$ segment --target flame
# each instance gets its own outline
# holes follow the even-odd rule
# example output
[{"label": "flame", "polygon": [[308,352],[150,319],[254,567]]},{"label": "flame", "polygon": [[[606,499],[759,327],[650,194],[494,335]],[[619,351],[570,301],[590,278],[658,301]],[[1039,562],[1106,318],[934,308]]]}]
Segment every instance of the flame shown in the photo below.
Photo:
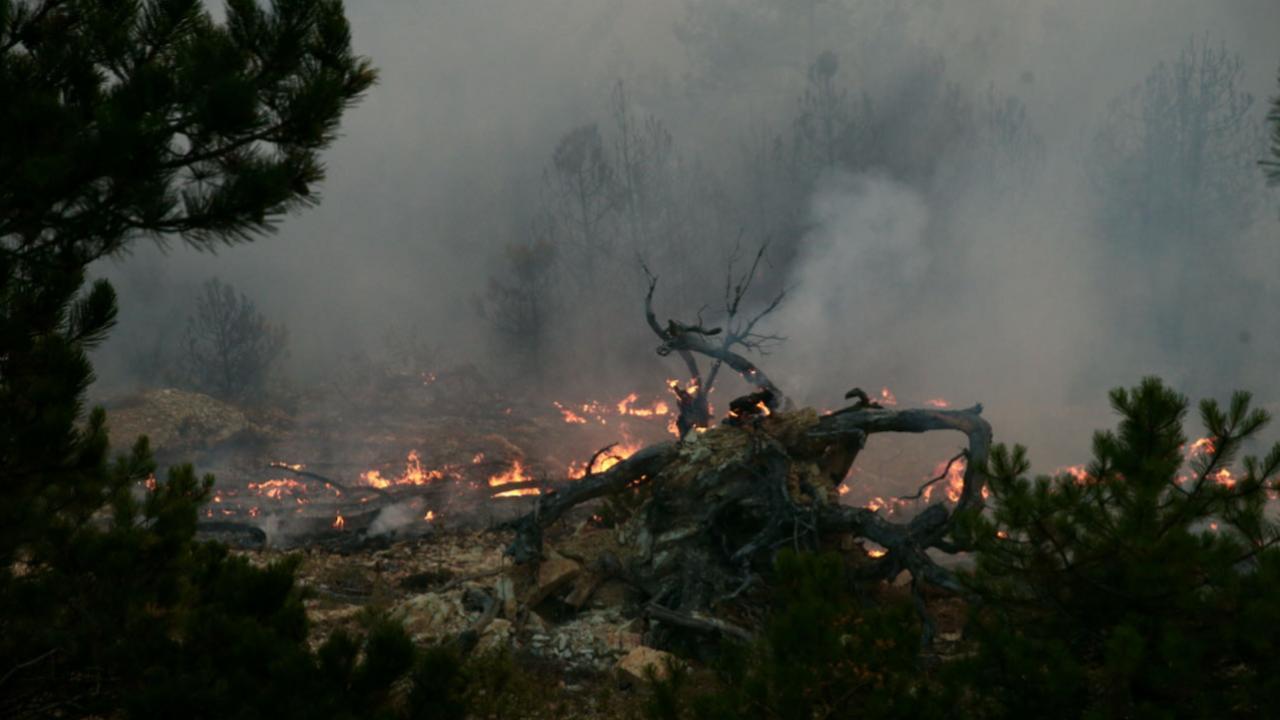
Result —
[{"label": "flame", "polygon": [[154,473],[150,473],[144,481],[144,485],[147,490],[154,492],[158,485],[156,477]]},{"label": "flame", "polygon": [[762,401],[756,403],[757,408],[760,410],[762,415],[766,417],[770,416],[772,413],[766,404]]},{"label": "flame", "polygon": [[423,519],[428,522],[433,522],[436,517],[435,512],[429,509]]},{"label": "flame", "polygon": [[887,554],[887,550],[880,548],[876,549],[874,548],[872,549],[868,549],[867,552],[868,556],[872,558],[879,558],[884,556]]},{"label": "flame", "polygon": [[275,461],[268,464],[272,467],[287,469],[295,471],[301,471],[306,467],[305,464],[297,463],[289,463],[281,461]]},{"label": "flame", "polygon": [[1206,437],[1195,440],[1191,445],[1186,454],[1192,458],[1209,455],[1215,453],[1215,446],[1211,437]]},{"label": "flame", "polygon": [[[606,471],[632,455],[643,447],[637,442],[628,440],[596,458],[594,463],[590,469],[590,474],[598,474]],[[589,473],[585,462],[580,463],[571,463],[568,469],[568,477],[574,480],[581,479]]]},{"label": "flame", "polygon": [[398,478],[390,479],[383,477],[379,470],[370,470],[362,474],[361,478],[366,485],[379,489],[384,489],[393,485],[424,485],[430,482],[442,479],[447,475],[444,469],[424,469],[419,454],[417,450],[412,450],[407,454],[405,470]]},{"label": "flame", "polygon": [[1082,484],[1089,483],[1092,479],[1089,475],[1084,465],[1076,464],[1059,468],[1055,474],[1060,476],[1065,475],[1071,476],[1077,483]]},{"label": "flame", "polygon": [[[528,482],[534,479],[525,474],[525,468],[518,458],[512,464],[508,470],[490,477],[487,484],[492,488],[514,483]],[[519,488],[494,494],[493,497],[511,497],[542,494],[539,488]]]},{"label": "flame", "polygon": [[[937,477],[946,471],[945,486],[945,491],[947,498],[950,502],[958,502],[962,494],[964,486],[964,475],[966,467],[966,460],[962,457],[954,461],[948,469],[946,461],[937,464],[931,477]],[[922,497],[925,502],[929,502],[932,494],[937,485],[933,485],[924,489]]]},{"label": "flame", "polygon": [[343,530],[346,523],[344,518],[339,512],[335,518],[335,519],[331,525],[332,529]]},{"label": "flame", "polygon": [[284,478],[280,479],[272,479],[259,483],[249,482],[247,488],[258,495],[263,495],[275,500],[279,500],[286,496],[290,496],[307,491],[307,485],[296,480]]},{"label": "flame", "polygon": [[998,530],[996,533],[997,538],[1002,539],[1008,539],[1009,536],[1007,532],[1003,530]]},{"label": "flame", "polygon": [[1237,480],[1228,468],[1221,468],[1211,476],[1214,482],[1226,488],[1231,488],[1236,484]]},{"label": "flame", "polygon": [[483,452],[478,452],[473,456],[472,460],[472,464],[479,464],[484,461],[485,455]]},{"label": "flame", "polygon": [[560,404],[559,402],[552,402],[562,414],[564,422],[568,424],[586,424],[586,419]]},{"label": "flame", "polygon": [[925,400],[925,404],[935,408],[941,409],[950,407],[950,403],[946,400],[942,398],[933,398]]},{"label": "flame", "polygon": [[886,385],[880,392],[879,403],[885,406],[896,406],[898,403],[896,396],[892,392]]}]

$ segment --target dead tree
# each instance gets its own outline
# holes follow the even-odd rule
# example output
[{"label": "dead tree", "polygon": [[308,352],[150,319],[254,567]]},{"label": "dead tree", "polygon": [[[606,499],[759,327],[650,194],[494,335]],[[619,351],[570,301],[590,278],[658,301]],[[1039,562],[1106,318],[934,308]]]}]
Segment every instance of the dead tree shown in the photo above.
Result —
[{"label": "dead tree", "polygon": [[[991,431],[978,406],[962,410],[882,408],[856,387],[845,396],[856,403],[826,415],[809,408],[786,410],[783,395],[764,372],[734,349],[757,350],[782,338],[755,333],[757,323],[779,305],[783,292],[753,317],[739,317],[742,301],[765,254],[762,246],[745,274],[726,283],[726,321],[723,328],[672,321],[660,326],[651,306],[657,279],[650,273],[645,307],[648,324],[663,341],[657,352],[681,356],[693,379],[690,390],[676,389],[681,401],[681,439],[648,446],[605,471],[538,498],[534,511],[508,524],[516,532],[507,552],[520,565],[543,558],[543,531],[578,505],[616,493],[644,491],[645,498],[631,517],[610,530],[611,536],[588,540],[582,555],[608,552],[628,583],[642,594],[647,616],[663,624],[742,638],[755,617],[753,590],[766,585],[779,549],[814,550],[857,547],[850,557],[861,580],[889,580],[909,571],[913,595],[924,624],[923,643],[929,645],[935,629],[922,600],[925,587],[959,594],[964,589],[952,573],[934,561],[929,552],[957,553],[965,547],[954,531],[957,516],[981,510]],[[964,459],[963,488],[955,504],[934,503],[907,522],[891,520],[873,509],[840,505],[838,489],[870,437],[879,433],[921,433],[952,430],[966,435],[967,447],[947,466]],[[698,433],[687,430],[710,425],[705,397],[723,364],[736,371],[758,390],[733,402],[726,422]],[[704,381],[697,355],[712,361]],[[876,553],[866,552],[863,541],[879,545]]]},{"label": "dead tree", "polygon": [[[822,415],[811,409],[774,413],[751,424],[725,425],[643,449],[607,471],[540,498],[534,511],[511,523],[517,534],[507,551],[518,564],[541,558],[543,531],[572,508],[590,500],[645,486],[650,496],[630,520],[615,531],[616,541],[623,549],[622,565],[630,581],[661,614],[679,613],[695,619],[710,614],[727,622],[744,613],[741,602],[771,571],[774,556],[779,549],[816,550],[850,546],[844,539],[870,541],[884,549],[878,558],[859,550],[858,578],[886,581],[908,571],[925,626],[924,643],[932,640],[933,624],[924,609],[922,591],[927,587],[952,592],[963,592],[955,576],[929,556],[931,549],[951,554],[964,549],[952,534],[955,517],[981,508],[991,430],[978,405],[964,410],[855,408]],[[839,504],[837,489],[870,436],[880,433],[921,433],[941,430],[959,431],[967,437],[962,493],[953,507],[936,502],[908,522],[895,522],[870,509]]]},{"label": "dead tree", "polygon": [[[779,291],[768,304],[753,315],[743,315],[743,302],[756,278],[768,247],[767,241],[759,247],[748,269],[740,276],[733,275],[736,253],[731,257],[724,287],[724,327],[706,328],[699,310],[695,324],[686,324],[670,318],[664,326],[659,323],[653,308],[653,298],[658,279],[643,262],[642,267],[648,280],[645,308],[646,321],[661,341],[656,352],[663,357],[675,352],[684,363],[690,378],[686,388],[673,381],[672,389],[676,396],[678,411],[677,428],[681,438],[694,428],[708,428],[711,418],[709,396],[722,366],[727,365],[741,375],[746,382],[768,393],[767,405],[770,411],[778,409],[784,396],[767,376],[753,363],[736,350],[766,354],[771,346],[785,339],[781,336],[756,332],[756,325],[777,308],[785,296],[786,289]],[[704,378],[697,356],[709,357],[711,364]]]}]

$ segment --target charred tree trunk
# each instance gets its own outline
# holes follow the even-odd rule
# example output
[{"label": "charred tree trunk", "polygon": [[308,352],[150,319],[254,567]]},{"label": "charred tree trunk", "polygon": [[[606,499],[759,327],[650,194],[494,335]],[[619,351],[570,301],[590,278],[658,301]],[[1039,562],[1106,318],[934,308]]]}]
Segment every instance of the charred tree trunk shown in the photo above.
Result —
[{"label": "charred tree trunk", "polygon": [[[517,535],[507,551],[518,564],[540,558],[543,530],[575,506],[607,495],[642,488],[649,495],[632,518],[612,531],[616,542],[626,548],[622,562],[629,580],[646,594],[649,604],[691,619],[712,614],[722,619],[736,617],[734,604],[770,573],[776,552],[783,548],[815,550],[838,548],[838,538],[850,536],[874,542],[885,549],[883,557],[865,560],[859,575],[866,579],[889,579],[910,571],[916,593],[926,586],[953,592],[963,591],[956,578],[927,554],[931,550],[953,553],[961,549],[950,535],[956,514],[981,508],[991,431],[978,406],[962,410],[869,408],[859,405],[820,417],[813,409],[759,416],[646,448],[604,473],[539,499],[535,510],[512,523]],[[908,522],[895,522],[870,509],[839,505],[837,489],[870,436],[880,433],[919,433],[948,430],[963,433],[968,439],[963,489],[956,505],[933,504]],[[925,616],[925,642],[931,639],[932,625]]]}]

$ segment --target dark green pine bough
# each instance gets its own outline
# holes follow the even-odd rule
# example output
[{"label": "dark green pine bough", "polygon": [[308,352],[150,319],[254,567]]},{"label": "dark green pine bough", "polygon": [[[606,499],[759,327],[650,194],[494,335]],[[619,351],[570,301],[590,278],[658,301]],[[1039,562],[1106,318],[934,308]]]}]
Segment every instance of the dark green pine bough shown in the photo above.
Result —
[{"label": "dark green pine bough", "polygon": [[111,716],[190,718],[392,717],[423,713],[438,702],[439,675],[390,702],[390,686],[422,662],[399,628],[378,625],[361,641],[337,635],[314,654],[306,646],[306,621],[291,564],[255,569],[216,546],[193,542],[198,507],[209,491],[211,478],[198,479],[189,465],[172,469],[146,493],[139,488],[155,470],[145,438],[120,459],[109,460],[105,415],[99,408],[85,413],[85,391],[94,376],[85,352],[105,337],[116,319],[116,295],[105,280],[86,285],[86,267],[96,259],[125,252],[137,240],[183,241],[201,249],[247,241],[270,230],[286,213],[316,202],[312,189],[324,176],[318,153],[334,140],[340,118],[376,81],[370,61],[354,54],[340,0],[227,1],[225,21],[216,23],[199,0],[0,0],[0,717]]}]

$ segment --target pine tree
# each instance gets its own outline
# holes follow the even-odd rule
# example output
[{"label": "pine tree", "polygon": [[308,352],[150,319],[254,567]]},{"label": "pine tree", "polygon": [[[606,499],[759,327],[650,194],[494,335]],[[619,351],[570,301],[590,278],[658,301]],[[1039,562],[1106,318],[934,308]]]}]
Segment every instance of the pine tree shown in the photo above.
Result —
[{"label": "pine tree", "polygon": [[984,701],[972,716],[1091,718],[1168,717],[1259,717],[1280,698],[1280,662],[1273,651],[1280,641],[1280,531],[1263,511],[1280,471],[1280,443],[1263,458],[1245,457],[1234,475],[1230,463],[1270,420],[1268,413],[1251,408],[1248,393],[1236,393],[1225,409],[1212,400],[1199,404],[1207,439],[1189,445],[1183,429],[1187,400],[1152,377],[1134,388],[1113,390],[1110,401],[1121,419],[1117,429],[1094,435],[1094,460],[1085,472],[1028,480],[1025,448],[994,447],[989,465],[992,515],[969,518],[968,530],[978,552],[971,585],[982,602],[968,628],[980,651],[964,668],[965,680]]},{"label": "pine tree", "polygon": [[[218,547],[194,541],[197,512],[213,481],[183,465],[158,478],[145,437],[126,456],[110,461],[106,420],[101,408],[85,413],[85,392],[94,377],[86,352],[107,335],[116,318],[115,292],[104,280],[84,288],[88,263],[124,251],[140,238],[179,239],[200,248],[251,240],[291,210],[316,202],[311,189],[323,176],[318,153],[334,139],[340,117],[376,80],[368,61],[352,54],[348,26],[339,0],[277,0],[266,10],[252,0],[229,0],[224,23],[215,22],[199,0],[0,0],[0,416],[0,716],[128,715],[134,717],[383,717],[391,712],[390,686],[421,662],[401,629],[378,626],[362,642],[336,635],[315,655],[306,645],[306,620],[291,563],[258,569]],[[420,717],[431,710],[419,703],[401,708]]]}]

